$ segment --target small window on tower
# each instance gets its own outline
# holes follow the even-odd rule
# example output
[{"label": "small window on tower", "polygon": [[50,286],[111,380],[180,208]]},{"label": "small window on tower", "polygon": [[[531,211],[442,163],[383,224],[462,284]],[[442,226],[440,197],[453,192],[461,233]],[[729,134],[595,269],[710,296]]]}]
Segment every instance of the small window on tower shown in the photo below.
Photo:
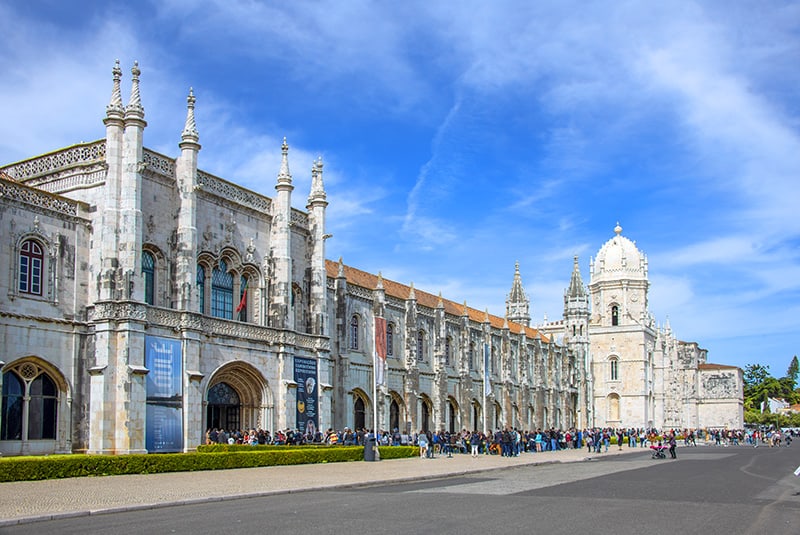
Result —
[{"label": "small window on tower", "polygon": [[611,318],[612,326],[618,326],[619,324],[619,310],[618,306],[614,305],[611,309]]}]

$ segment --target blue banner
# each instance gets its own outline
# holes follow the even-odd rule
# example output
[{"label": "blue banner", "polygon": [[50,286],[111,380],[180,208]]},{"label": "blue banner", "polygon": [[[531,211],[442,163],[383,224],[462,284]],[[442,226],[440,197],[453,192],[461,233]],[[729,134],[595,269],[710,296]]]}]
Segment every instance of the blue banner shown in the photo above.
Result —
[{"label": "blue banner", "polygon": [[318,409],[317,361],[314,359],[296,357],[294,359],[294,380],[297,385],[296,420],[296,428],[305,434],[313,436],[319,428]]},{"label": "blue banner", "polygon": [[145,446],[148,452],[183,452],[182,389],[182,344],[180,340],[145,336],[145,367],[149,370],[146,380],[146,425]]}]

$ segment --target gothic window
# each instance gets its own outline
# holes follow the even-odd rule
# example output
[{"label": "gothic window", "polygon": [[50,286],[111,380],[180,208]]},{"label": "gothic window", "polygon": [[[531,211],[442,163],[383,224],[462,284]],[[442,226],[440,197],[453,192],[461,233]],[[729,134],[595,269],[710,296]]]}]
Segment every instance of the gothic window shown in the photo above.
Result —
[{"label": "gothic window", "polygon": [[19,292],[22,293],[42,296],[42,275],[44,263],[44,256],[43,249],[40,243],[32,239],[28,239],[23,242],[20,249],[19,260]]},{"label": "gothic window", "polygon": [[499,368],[497,361],[498,353],[495,346],[491,346],[491,369],[493,373],[497,373],[496,372]]},{"label": "gothic window", "polygon": [[237,321],[247,321],[248,315],[247,305],[248,301],[248,278],[243,275],[240,279],[240,284],[239,301],[235,310]]},{"label": "gothic window", "polygon": [[423,361],[425,360],[424,356],[425,344],[424,345],[425,339],[425,334],[424,330],[419,330],[417,334],[417,361]]},{"label": "gothic window", "polygon": [[386,352],[387,356],[393,356],[393,347],[394,343],[393,338],[393,324],[389,323],[386,327]]},{"label": "gothic window", "polygon": [[292,305],[294,316],[294,327],[296,331],[302,332],[306,332],[306,325],[304,319],[304,303],[302,291],[299,285],[293,283],[292,290]]},{"label": "gothic window", "polygon": [[154,305],[155,285],[155,258],[153,254],[148,251],[143,251],[142,256],[142,271],[144,279],[144,300],[149,305]]},{"label": "gothic window", "polygon": [[26,362],[3,374],[2,405],[2,413],[0,417],[0,440],[54,440],[56,436],[58,397],[58,390],[54,381],[33,363]]},{"label": "gothic window", "polygon": [[353,315],[351,319],[350,326],[350,349],[355,350],[359,350],[359,319],[357,315]]},{"label": "gothic window", "polygon": [[618,359],[614,357],[609,360],[610,370],[609,368],[610,376],[610,380],[615,381],[619,380],[618,370],[619,364]]},{"label": "gothic window", "polygon": [[572,335],[573,337],[576,336],[576,325],[573,324],[572,327]]},{"label": "gothic window", "polygon": [[469,371],[473,371],[475,368],[475,346],[474,342],[470,342],[469,346],[468,361],[468,365]]},{"label": "gothic window", "polygon": [[212,292],[211,299],[211,315],[215,317],[229,319],[233,319],[233,275],[229,273],[225,261],[221,260],[218,265],[213,269],[212,274],[211,288]]},{"label": "gothic window", "polygon": [[612,326],[618,326],[619,324],[619,309],[617,305],[613,305],[611,309],[611,320]]},{"label": "gothic window", "polygon": [[196,283],[198,290],[198,308],[200,313],[205,313],[205,269],[202,265],[198,264],[197,266]]},{"label": "gothic window", "polygon": [[451,337],[447,337],[445,341],[445,365],[450,365],[451,361],[452,342],[452,338]]}]

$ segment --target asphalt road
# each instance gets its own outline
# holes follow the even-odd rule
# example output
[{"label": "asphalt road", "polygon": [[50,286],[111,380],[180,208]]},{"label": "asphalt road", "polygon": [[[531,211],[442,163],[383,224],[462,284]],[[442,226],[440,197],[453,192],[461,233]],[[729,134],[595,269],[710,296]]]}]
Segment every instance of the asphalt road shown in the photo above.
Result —
[{"label": "asphalt road", "polygon": [[526,466],[419,482],[308,492],[70,518],[0,528],[0,533],[107,534],[150,533],[322,534],[429,533],[444,534],[509,533],[649,535],[685,533],[722,534],[800,534],[800,479],[791,474],[800,463],[800,448],[679,448],[679,459],[652,460],[647,451],[578,463]]}]

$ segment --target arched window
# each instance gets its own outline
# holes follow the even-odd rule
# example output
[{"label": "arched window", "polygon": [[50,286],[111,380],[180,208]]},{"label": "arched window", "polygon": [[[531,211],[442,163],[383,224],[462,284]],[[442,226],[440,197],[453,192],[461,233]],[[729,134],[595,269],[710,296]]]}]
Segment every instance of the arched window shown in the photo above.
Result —
[{"label": "arched window", "polygon": [[387,356],[393,356],[393,347],[394,343],[393,338],[393,324],[389,323],[386,327],[386,346],[387,344],[386,350]]},{"label": "arched window", "polygon": [[141,267],[144,280],[144,300],[149,305],[154,305],[155,285],[155,258],[153,254],[148,251],[143,251],[142,256],[142,265]]},{"label": "arched window", "polygon": [[13,372],[6,372],[3,377],[2,404],[2,420],[0,420],[0,440],[22,440],[22,420],[24,392],[25,387],[23,381]]},{"label": "arched window", "polygon": [[491,346],[491,369],[492,373],[496,373],[499,369],[498,363],[497,361],[498,353],[495,346]]},{"label": "arched window", "polygon": [[619,380],[619,374],[618,376],[619,367],[619,363],[618,358],[614,357],[609,360],[610,369],[609,367],[610,380],[615,381]]},{"label": "arched window", "polygon": [[225,261],[222,259],[212,272],[211,291],[212,289],[211,303],[211,315],[219,318],[232,319],[233,315],[233,275],[229,273]]},{"label": "arched window", "polygon": [[613,305],[611,309],[611,320],[612,326],[618,326],[619,324],[619,309],[617,305]]},{"label": "arched window", "polygon": [[32,239],[28,239],[23,242],[20,249],[19,260],[19,292],[34,295],[42,296],[42,276],[44,261],[43,249],[40,243]]},{"label": "arched window", "polygon": [[197,266],[196,283],[198,290],[198,308],[200,313],[205,313],[205,269],[202,265],[198,264]]},{"label": "arched window", "polygon": [[[32,362],[26,362],[3,374],[2,411],[0,430],[0,440],[54,440],[56,436],[58,400],[58,390],[54,381]],[[23,420],[27,414],[27,421]]]},{"label": "arched window", "polygon": [[445,341],[445,365],[450,365],[451,361],[451,354],[452,348],[451,350],[452,344],[451,346],[452,341],[451,337],[447,337]]},{"label": "arched window", "polygon": [[355,350],[359,350],[359,319],[357,315],[353,315],[351,319],[350,326],[350,349]]},{"label": "arched window", "polygon": [[423,330],[419,330],[417,334],[417,361],[425,361],[424,349],[425,351],[425,333]]}]

